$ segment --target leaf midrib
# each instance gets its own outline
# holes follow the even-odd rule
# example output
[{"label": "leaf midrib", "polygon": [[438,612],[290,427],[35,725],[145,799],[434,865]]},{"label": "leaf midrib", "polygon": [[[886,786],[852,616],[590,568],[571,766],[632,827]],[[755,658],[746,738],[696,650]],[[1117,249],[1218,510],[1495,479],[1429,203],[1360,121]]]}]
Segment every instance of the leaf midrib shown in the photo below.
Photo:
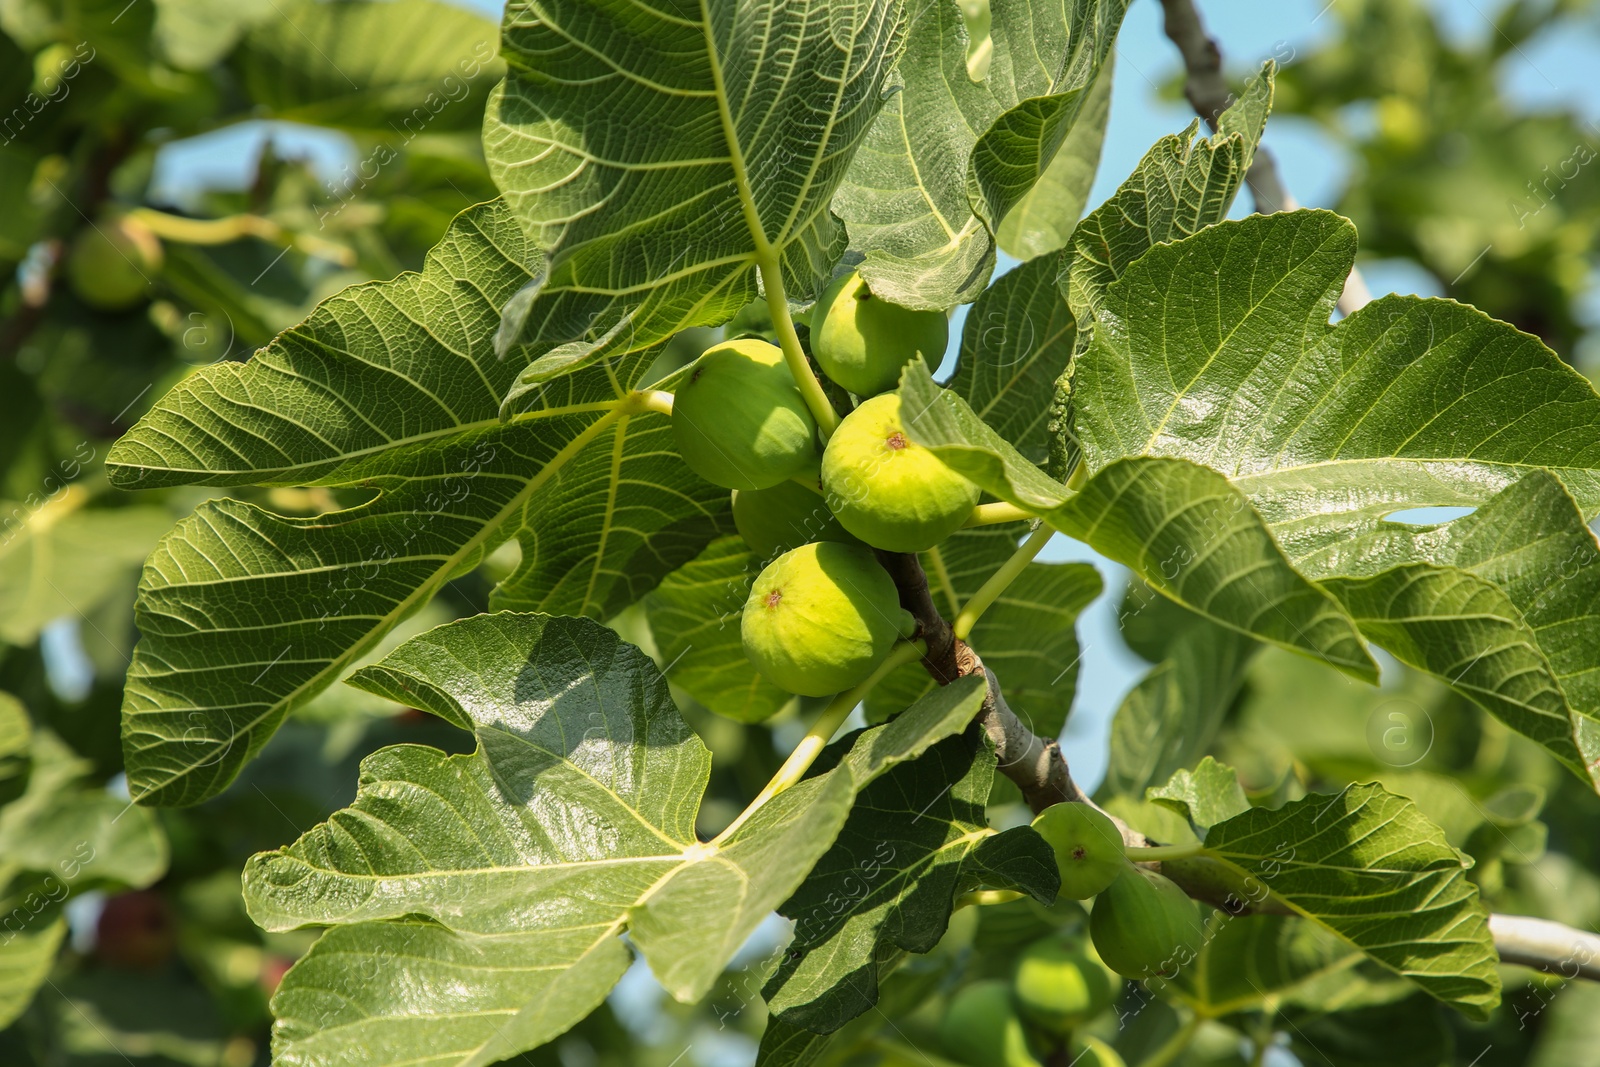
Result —
[{"label": "leaf midrib", "polygon": [[[268,484],[296,471],[330,465],[341,466],[356,460],[436,440],[504,426],[591,412],[606,412],[614,410],[624,403],[625,397],[559,407],[547,408],[521,413],[503,422],[497,417],[475,420],[403,437],[389,439],[381,443],[314,461],[269,468],[254,467],[233,469],[220,469],[216,467],[191,468],[107,461],[107,471],[149,472],[154,471],[180,475],[229,478],[248,476],[254,478],[252,484]],[[318,478],[310,482],[298,482],[294,484],[322,484]],[[207,484],[204,480],[182,484]]]}]

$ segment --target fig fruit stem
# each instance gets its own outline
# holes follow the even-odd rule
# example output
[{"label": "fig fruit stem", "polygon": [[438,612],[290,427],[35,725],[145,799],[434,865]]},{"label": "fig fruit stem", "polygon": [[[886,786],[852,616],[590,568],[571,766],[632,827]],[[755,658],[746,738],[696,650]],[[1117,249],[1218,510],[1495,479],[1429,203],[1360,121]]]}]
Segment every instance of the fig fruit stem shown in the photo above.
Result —
[{"label": "fig fruit stem", "polygon": [[837,696],[829,703],[782,765],[752,802],[710,843],[714,846],[722,845],[765,804],[803,779],[807,771],[853,710],[877,683],[898,667],[921,657],[926,653],[926,645],[920,641],[899,642],[865,680]]},{"label": "fig fruit stem", "polygon": [[825,443],[837,428],[841,420],[808,363],[788,308],[786,293],[777,259],[769,247],[767,255],[758,255],[760,273],[775,332],[786,363],[808,408],[817,422],[821,439]]},{"label": "fig fruit stem", "polygon": [[1155,846],[1126,846],[1124,850],[1129,860],[1136,863],[1149,863],[1192,858],[1207,855],[1203,845],[1199,843]]},{"label": "fig fruit stem", "polygon": [[1012,890],[972,890],[960,895],[954,900],[953,911],[969,906],[984,906],[1008,903],[1023,898],[1025,894]]},{"label": "fig fruit stem", "polygon": [[1041,522],[1010,558],[983,584],[962,609],[952,624],[952,629],[957,640],[966,641],[982,613],[1022,574],[1055,532],[1046,524]]},{"label": "fig fruit stem", "polygon": [[674,398],[672,393],[660,390],[647,390],[638,394],[639,398],[636,402],[642,410],[658,413],[671,417]]},{"label": "fig fruit stem", "polygon": [[308,254],[331,261],[342,266],[352,266],[356,260],[354,252],[348,247],[307,234],[296,233],[269,219],[259,215],[241,214],[215,219],[193,219],[145,208],[138,208],[128,213],[128,217],[143,225],[162,239],[184,244],[205,245],[225,244],[247,237],[253,237],[269,243],[295,247]]},{"label": "fig fruit stem", "polygon": [[1135,1067],[1167,1067],[1179,1058],[1194,1039],[1206,1019],[1197,1012],[1162,1044]]},{"label": "fig fruit stem", "polygon": [[1005,502],[996,502],[977,506],[961,528],[970,528],[1002,523],[1037,519],[1037,515],[1018,506]]}]

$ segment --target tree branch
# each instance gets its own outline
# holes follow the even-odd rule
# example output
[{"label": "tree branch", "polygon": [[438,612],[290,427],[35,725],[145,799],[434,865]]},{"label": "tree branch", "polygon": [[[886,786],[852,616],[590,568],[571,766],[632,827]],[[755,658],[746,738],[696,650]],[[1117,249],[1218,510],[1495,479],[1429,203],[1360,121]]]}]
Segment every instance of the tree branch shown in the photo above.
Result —
[{"label": "tree branch", "polygon": [[1529,966],[1567,979],[1578,978],[1600,981],[1600,935],[1572,928],[1553,921],[1527,916],[1491,914],[1488,925],[1502,962]]},{"label": "tree branch", "polygon": [[[926,642],[929,650],[922,662],[932,678],[942,686],[962,677],[982,673],[987,680],[987,694],[976,718],[995,747],[998,769],[1019,788],[1027,805],[1036,813],[1058,802],[1083,802],[1099,808],[1075,782],[1057,741],[1038,737],[1016,716],[1004,699],[999,681],[971,646],[957,637],[934,603],[925,574],[915,554],[878,552],[878,558],[896,582],[901,606],[918,620],[917,636]],[[1147,838],[1111,815],[1128,845],[1147,846]]]},{"label": "tree branch", "polygon": [[[1215,133],[1220,115],[1234,100],[1224,76],[1221,52],[1215,40],[1208,35],[1192,0],[1162,0],[1165,33],[1178,49],[1185,66],[1184,93],[1194,111]],[[1300,205],[1284,184],[1274,156],[1265,145],[1256,147],[1251,167],[1246,176],[1257,212],[1264,214],[1296,210]],[[1372,296],[1358,269],[1352,268],[1338,304],[1341,313],[1348,315],[1371,301]]]}]

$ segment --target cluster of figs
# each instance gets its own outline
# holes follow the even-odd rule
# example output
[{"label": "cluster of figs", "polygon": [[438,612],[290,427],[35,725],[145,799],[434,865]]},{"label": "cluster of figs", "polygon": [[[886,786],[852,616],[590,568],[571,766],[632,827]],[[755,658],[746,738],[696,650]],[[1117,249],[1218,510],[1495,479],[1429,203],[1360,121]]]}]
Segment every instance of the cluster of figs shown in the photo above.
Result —
[{"label": "cluster of figs", "polygon": [[[949,338],[943,312],[907,309],[873,295],[858,273],[836,279],[815,306],[809,323],[811,354],[827,378],[861,399],[820,447],[817,424],[779,347],[755,336],[731,340],[706,349],[675,392],[671,422],[678,451],[691,469],[714,484],[731,490],[734,526],[758,558],[769,560],[754,581],[740,618],[744,654],[765,678],[791,693],[817,697],[848,691],[868,678],[899,639],[912,637],[917,623],[900,605],[897,587],[872,550],[913,554],[933,547],[967,523],[980,499],[979,488],[906,435],[897,385],[905,365],[918,358],[936,366]],[[973,1067],[1036,1067],[1035,1049],[1058,1047],[1077,1026],[1108,1008],[1123,978],[1144,979],[1169,974],[1198,952],[1202,928],[1197,906],[1171,881],[1128,860],[1119,831],[1108,817],[1085,803],[1062,803],[1041,812],[1033,825],[1056,852],[1064,899],[1094,900],[1088,927],[1093,948],[1058,938],[1039,943],[1022,955],[1012,981],[975,981],[955,994],[946,1018],[943,1038],[949,1054]],[[1104,1047],[1101,1062],[1115,1064],[1115,1053]]]},{"label": "cluster of figs", "polygon": [[1089,943],[1068,928],[1032,945],[1019,956],[1010,980],[986,978],[963,986],[952,998],[939,1030],[945,1053],[970,1067],[1038,1067],[1065,1047],[1071,1062],[1099,1067],[1121,1067],[1122,1061],[1112,1049],[1090,1036],[1074,1041],[1076,1030],[1111,1007],[1125,979],[1168,978],[1196,958],[1204,937],[1199,907],[1172,880],[1128,860],[1119,830],[1107,816],[1085,803],[1071,802],[1051,806],[1034,819],[1034,827],[1053,847],[1061,877],[1060,898],[1093,901],[1088,923]]},{"label": "cluster of figs", "polygon": [[866,680],[899,638],[913,636],[915,622],[900,605],[896,586],[871,551],[916,552],[933,547],[968,521],[979,498],[979,488],[906,436],[897,386],[903,367],[919,357],[936,366],[949,338],[945,313],[908,309],[874,296],[858,273],[837,278],[814,307],[810,324],[811,353],[827,378],[862,399],[819,448],[819,429],[778,346],[751,336],[720,343],[704,352],[675,393],[671,422],[678,450],[691,469],[715,485],[731,489],[734,526],[758,558],[771,560],[755,579],[741,618],[744,652],[766,680],[801,696],[825,696],[848,690]]}]

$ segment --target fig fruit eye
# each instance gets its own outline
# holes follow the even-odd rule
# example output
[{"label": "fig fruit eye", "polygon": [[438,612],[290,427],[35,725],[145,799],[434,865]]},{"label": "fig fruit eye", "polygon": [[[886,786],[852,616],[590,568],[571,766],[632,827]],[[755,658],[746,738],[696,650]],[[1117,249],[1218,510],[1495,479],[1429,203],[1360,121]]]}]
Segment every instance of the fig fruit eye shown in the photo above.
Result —
[{"label": "fig fruit eye", "polygon": [[900,420],[901,400],[897,393],[885,393],[862,403],[843,420],[823,450],[822,479],[826,501],[845,529],[871,546],[888,551],[917,552],[934,546],[963,525],[980,498],[977,486],[943,463],[934,453],[908,439]]},{"label": "fig fruit eye", "polygon": [[755,580],[741,618],[741,639],[746,656],[762,675],[783,689],[806,696],[825,696],[846,690],[864,680],[891,650],[908,616],[900,606],[894,582],[865,546],[820,542],[799,547],[775,559]]},{"label": "fig fruit eye", "polygon": [[1203,929],[1197,905],[1174,883],[1156,872],[1131,865],[1096,899],[1090,918],[1090,936],[1101,959],[1117,973],[1138,980],[1171,975],[1196,957],[1203,941]]},{"label": "fig fruit eye", "polygon": [[722,343],[707,350],[674,396],[672,427],[679,453],[692,470],[715,485],[737,490],[769,489],[817,464],[816,425],[776,345],[749,338]]},{"label": "fig fruit eye", "polygon": [[904,366],[920,356],[930,366],[938,366],[948,343],[948,320],[943,312],[911,310],[874,296],[858,273],[852,272],[834,281],[815,305],[810,321],[812,352],[826,376],[858,396],[870,396],[896,387]]},{"label": "fig fruit eye", "polygon": [[1080,900],[1095,896],[1111,885],[1128,866],[1120,833],[1110,818],[1084,803],[1068,802],[1052,805],[1034,819],[1032,826],[1054,849],[1061,878],[1060,896]]}]

